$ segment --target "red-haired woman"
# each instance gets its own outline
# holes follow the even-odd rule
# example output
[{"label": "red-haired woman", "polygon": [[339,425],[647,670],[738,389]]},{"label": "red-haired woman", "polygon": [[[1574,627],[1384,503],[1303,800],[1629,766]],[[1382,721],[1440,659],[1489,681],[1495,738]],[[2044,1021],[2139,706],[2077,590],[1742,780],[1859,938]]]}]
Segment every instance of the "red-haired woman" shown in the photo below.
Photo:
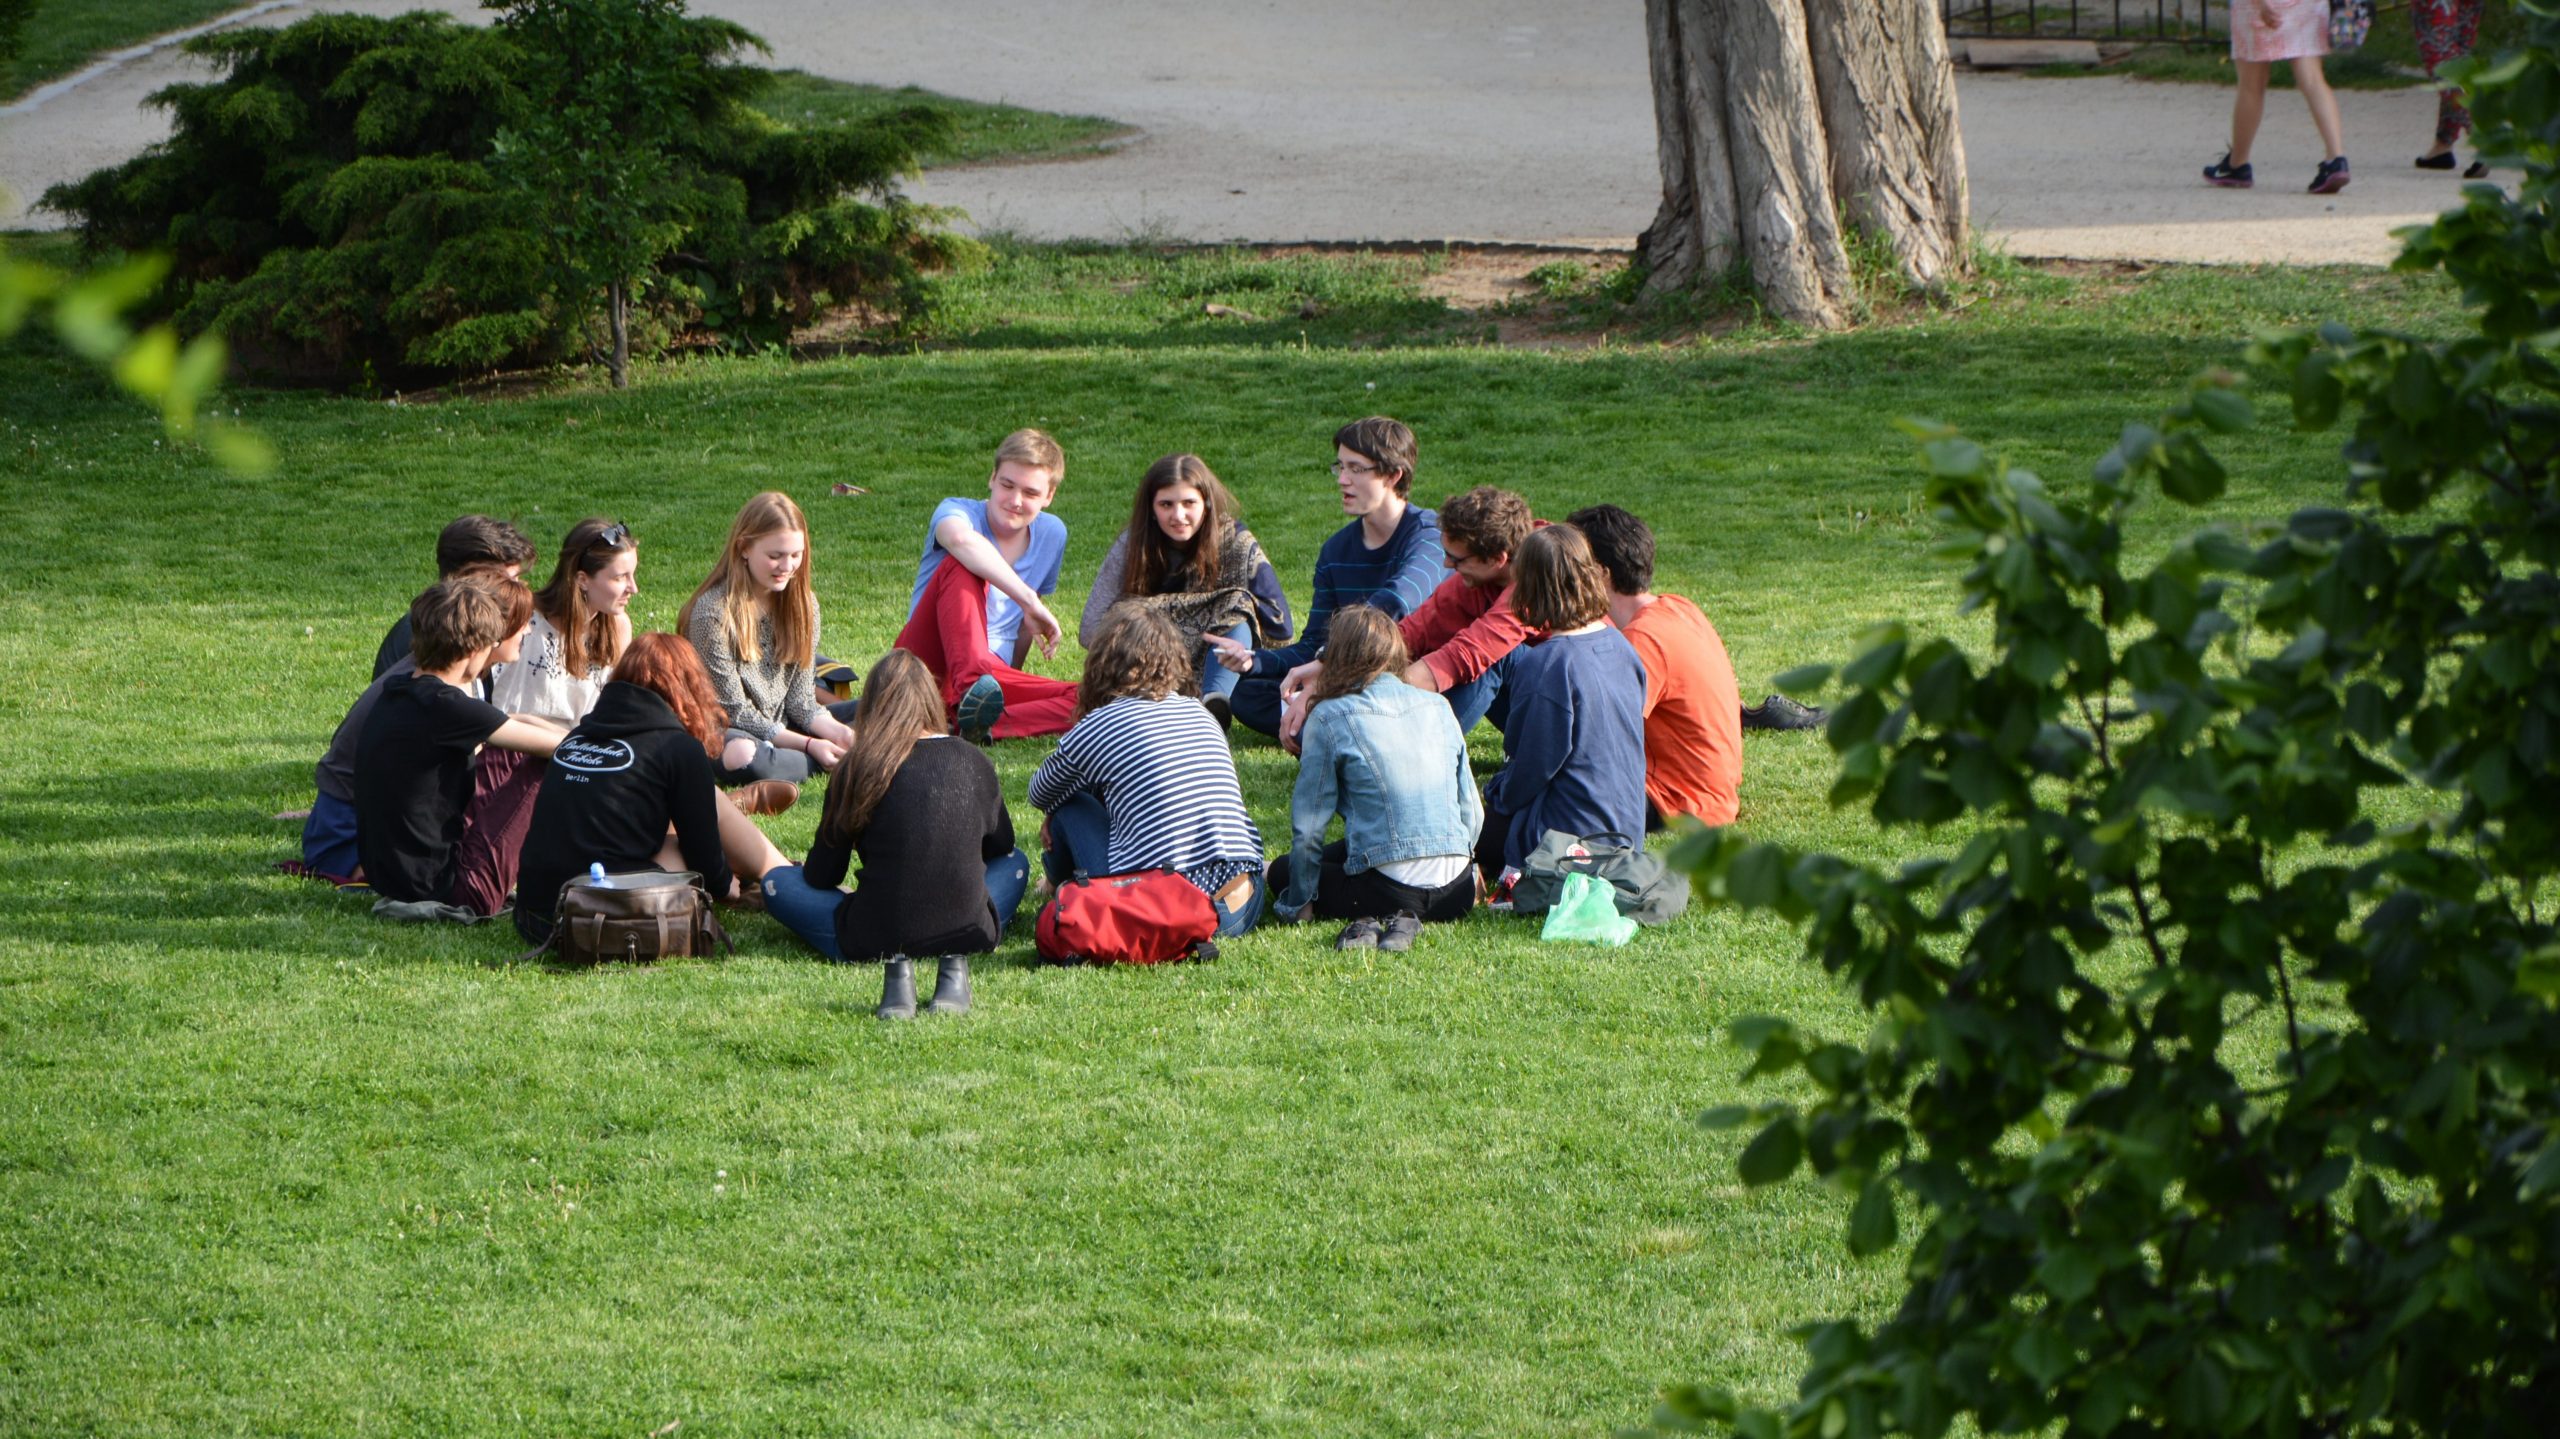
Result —
[{"label": "red-haired woman", "polygon": [[591,710],[552,755],[523,845],[515,920],[520,933],[535,944],[549,939],[562,885],[599,863],[608,873],[647,868],[696,871],[714,896],[733,897],[740,874],[752,883],[787,860],[718,790],[712,757],[721,741],[724,714],[694,647],[676,635],[652,633],[633,638]]}]

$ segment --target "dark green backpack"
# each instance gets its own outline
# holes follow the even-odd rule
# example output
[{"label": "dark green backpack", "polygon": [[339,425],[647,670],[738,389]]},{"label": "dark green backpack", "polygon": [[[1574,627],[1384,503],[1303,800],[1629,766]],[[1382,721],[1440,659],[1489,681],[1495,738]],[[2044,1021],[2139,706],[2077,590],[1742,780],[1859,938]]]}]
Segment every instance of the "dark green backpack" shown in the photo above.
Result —
[{"label": "dark green backpack", "polygon": [[1584,838],[1549,829],[1525,859],[1512,893],[1514,912],[1523,915],[1543,914],[1558,901],[1567,873],[1584,871],[1611,885],[1618,911],[1649,927],[1663,925],[1686,911],[1691,891],[1687,874],[1671,869],[1661,857],[1620,835],[1606,834]]}]

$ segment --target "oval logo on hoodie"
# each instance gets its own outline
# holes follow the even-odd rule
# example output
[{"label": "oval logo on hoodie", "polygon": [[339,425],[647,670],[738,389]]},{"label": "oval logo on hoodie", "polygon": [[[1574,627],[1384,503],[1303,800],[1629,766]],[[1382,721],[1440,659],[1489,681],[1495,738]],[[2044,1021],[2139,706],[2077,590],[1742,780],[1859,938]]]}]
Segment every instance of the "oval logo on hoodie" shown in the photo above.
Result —
[{"label": "oval logo on hoodie", "polygon": [[628,769],[634,761],[634,751],[627,742],[617,739],[592,740],[578,734],[573,734],[561,741],[553,756],[554,763],[575,774],[600,774]]}]

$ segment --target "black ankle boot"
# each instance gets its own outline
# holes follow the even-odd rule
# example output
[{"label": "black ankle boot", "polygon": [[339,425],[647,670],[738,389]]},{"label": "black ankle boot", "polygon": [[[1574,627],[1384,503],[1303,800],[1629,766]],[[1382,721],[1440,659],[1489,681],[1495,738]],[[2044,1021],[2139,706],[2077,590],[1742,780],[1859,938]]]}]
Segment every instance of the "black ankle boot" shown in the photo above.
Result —
[{"label": "black ankle boot", "polygon": [[962,1014],[970,1009],[972,1001],[968,956],[954,954],[941,957],[934,990],[928,1005],[929,1012],[943,1014]]},{"label": "black ankle boot", "polygon": [[882,998],[875,1012],[880,1020],[910,1019],[915,1016],[917,1003],[914,989],[911,960],[904,956],[892,956],[882,962],[883,984]]}]

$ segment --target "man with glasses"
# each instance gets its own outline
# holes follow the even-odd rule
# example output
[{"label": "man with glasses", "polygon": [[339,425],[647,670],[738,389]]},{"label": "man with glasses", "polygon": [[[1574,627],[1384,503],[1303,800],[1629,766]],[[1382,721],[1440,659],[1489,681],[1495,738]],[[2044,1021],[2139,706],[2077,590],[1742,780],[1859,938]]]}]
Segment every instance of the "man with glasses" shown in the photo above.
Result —
[{"label": "man with glasses", "polygon": [[1316,560],[1308,619],[1296,643],[1278,649],[1256,650],[1220,636],[1208,636],[1223,665],[1245,676],[1231,700],[1234,718],[1263,733],[1280,735],[1285,697],[1312,681],[1334,610],[1364,602],[1400,619],[1413,611],[1439,583],[1445,574],[1437,514],[1408,501],[1418,450],[1412,430],[1393,418],[1371,417],[1343,426],[1334,437],[1336,456],[1331,468],[1342,509],[1350,521],[1324,543]]}]

